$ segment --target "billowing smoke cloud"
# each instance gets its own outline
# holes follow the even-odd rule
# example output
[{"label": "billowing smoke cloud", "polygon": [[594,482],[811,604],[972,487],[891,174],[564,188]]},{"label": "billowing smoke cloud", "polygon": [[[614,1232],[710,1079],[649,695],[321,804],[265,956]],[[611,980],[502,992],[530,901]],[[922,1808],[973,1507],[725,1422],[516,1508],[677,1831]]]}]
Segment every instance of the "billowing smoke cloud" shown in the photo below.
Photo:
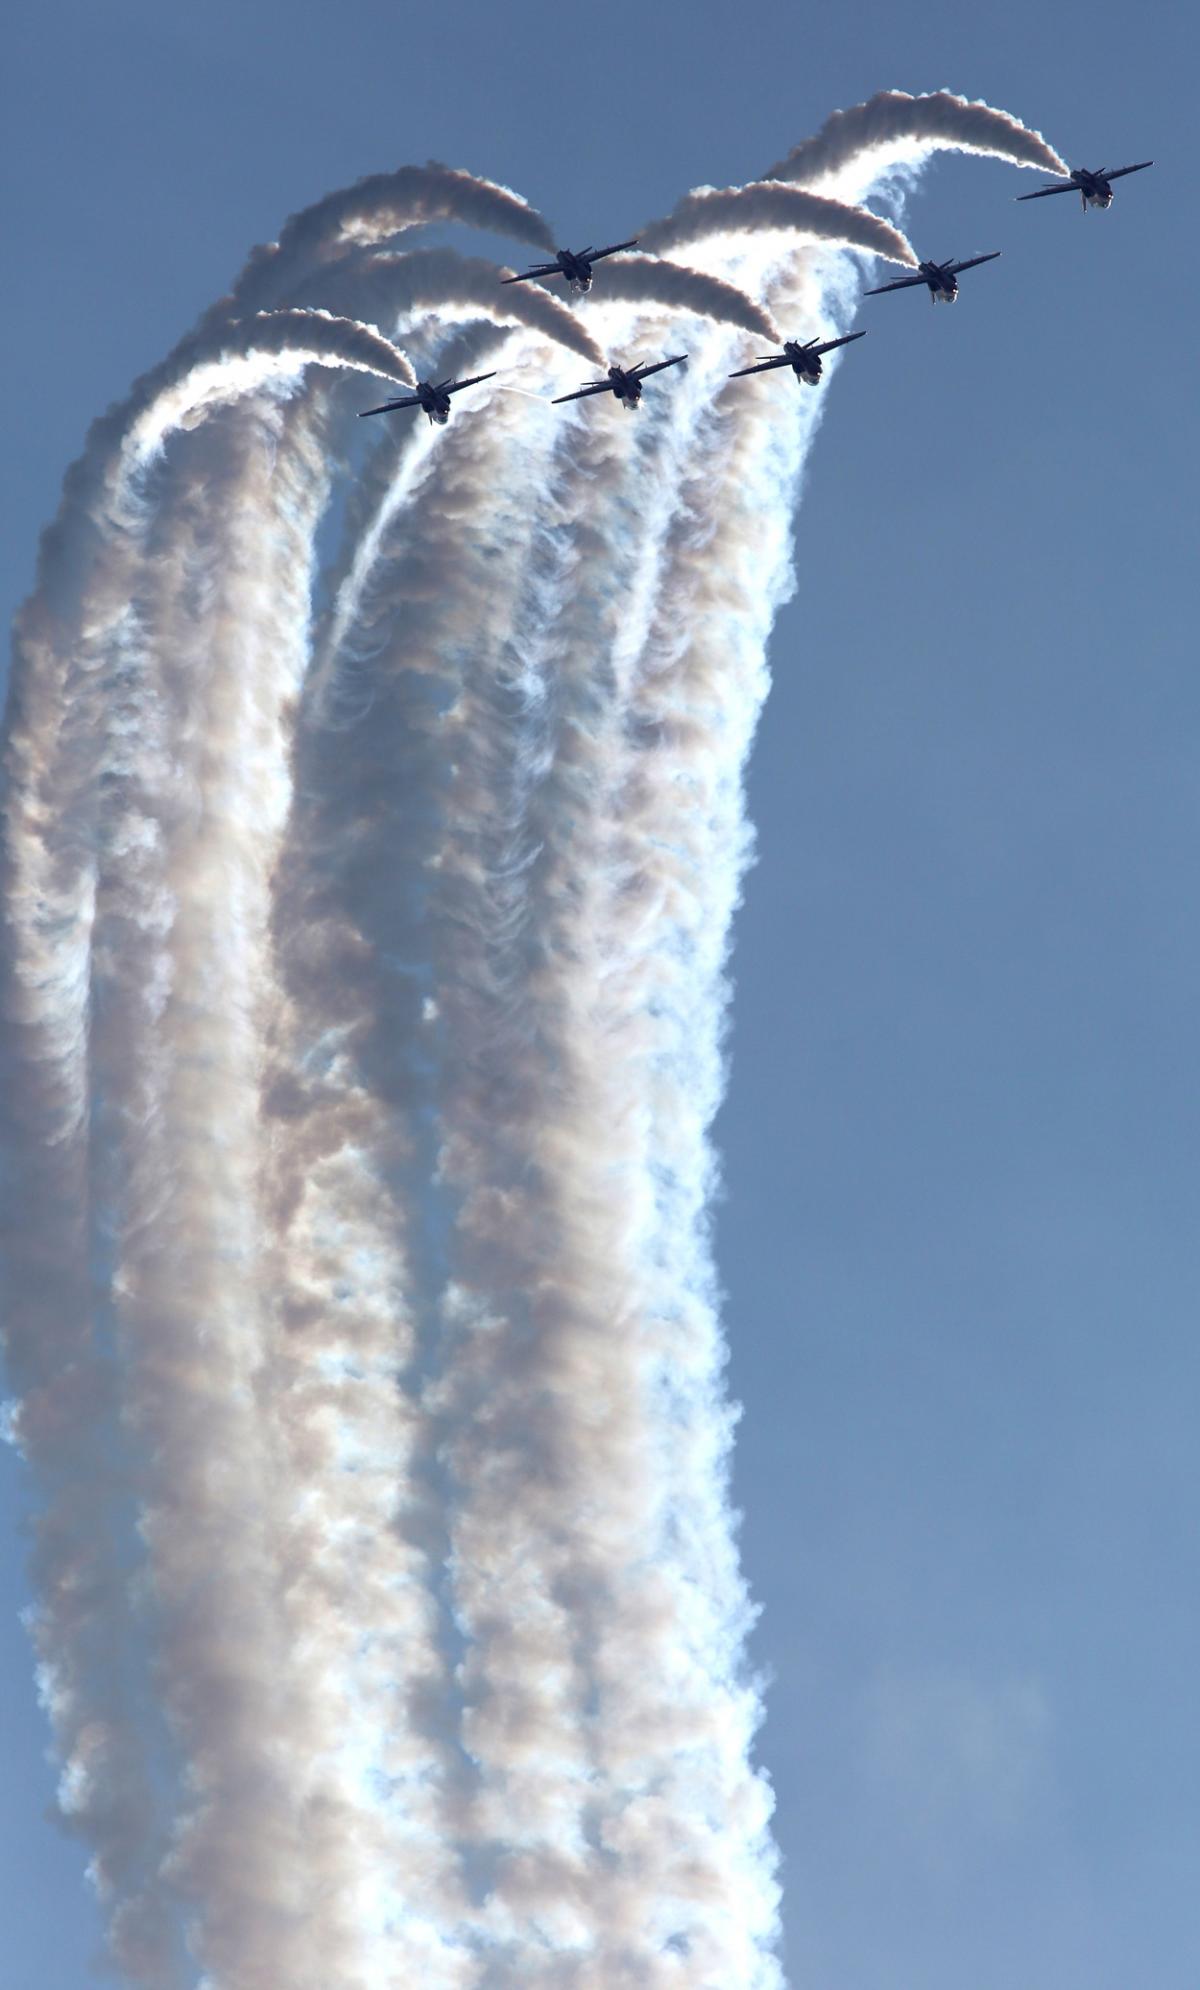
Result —
[{"label": "billowing smoke cloud", "polygon": [[[322,205],[328,223],[288,238],[285,313],[254,318],[255,284],[221,307],[91,433],[19,622],[5,745],[0,1113],[9,1191],[0,1210],[14,1434],[43,1485],[35,1633],[69,1821],[90,1847],[117,1970],[137,1990],[190,1990],[198,1965],[217,1990],[600,1989],[779,1990],[769,1791],[751,1756],[761,1705],[743,1653],[751,1611],[737,1564],[727,1490],[731,1427],[707,1215],[716,1168],[708,1131],[721,1094],[727,933],[749,847],[740,776],[766,690],[765,641],[789,582],[792,502],[825,395],[748,396],[725,381],[744,304],[727,302],[691,340],[691,365],[639,416],[575,429],[542,401],[560,347],[599,357],[562,304],[444,252],[386,253],[395,180]],[[407,377],[405,359],[369,319],[452,368],[521,365],[523,390],[378,436],[322,600],[319,558],[339,468],[360,437],[327,370],[335,362]],[[825,239],[736,252],[763,326],[820,324],[842,314],[855,266]],[[635,295],[594,299],[640,350],[700,303],[634,263]],[[843,177],[921,158],[925,135],[884,157],[874,125],[840,155]]]},{"label": "billowing smoke cloud", "polygon": [[816,186],[852,167],[856,176],[879,173],[895,162],[912,164],[933,151],[952,150],[991,156],[1059,175],[1070,170],[1047,140],[1002,110],[943,91],[916,96],[887,90],[852,108],[833,113],[816,135],[800,144],[772,168],[768,177]]},{"label": "billowing smoke cloud", "polygon": [[656,257],[630,254],[606,266],[597,301],[630,302],[648,305],[661,305],[693,313],[777,340],[780,334],[765,309],[731,283]]},{"label": "billowing smoke cloud", "polygon": [[832,198],[769,182],[758,182],[739,188],[719,189],[701,188],[685,196],[670,216],[642,228],[639,239],[648,249],[669,250],[719,234],[783,232],[851,247],[901,263],[915,264],[918,258],[900,230],[866,210]]}]

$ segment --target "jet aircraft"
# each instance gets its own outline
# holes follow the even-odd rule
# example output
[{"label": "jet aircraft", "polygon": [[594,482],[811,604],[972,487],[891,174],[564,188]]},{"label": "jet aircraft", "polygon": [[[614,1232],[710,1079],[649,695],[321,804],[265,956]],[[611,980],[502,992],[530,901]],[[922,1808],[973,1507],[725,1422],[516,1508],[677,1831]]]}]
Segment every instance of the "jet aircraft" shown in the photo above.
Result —
[{"label": "jet aircraft", "polygon": [[618,252],[634,248],[638,241],[634,239],[599,249],[589,247],[579,252],[557,249],[555,262],[538,265],[522,273],[502,278],[501,283],[509,284],[546,277],[564,276],[572,291],[582,295],[591,289],[593,263]]},{"label": "jet aircraft", "polygon": [[954,303],[958,294],[957,276],[963,271],[997,258],[1002,252],[991,253],[960,261],[951,260],[943,264],[930,261],[922,261],[916,273],[874,288],[863,294],[877,294],[923,284],[929,288],[932,302]]},{"label": "jet aircraft", "polygon": [[431,423],[446,424],[451,411],[450,397],[465,388],[495,376],[494,371],[459,381],[450,379],[440,383],[419,382],[412,393],[389,401],[377,407],[360,412],[360,418],[371,415],[419,406],[423,409]]},{"label": "jet aircraft", "polygon": [[683,362],[687,358],[687,354],[670,357],[656,363],[640,363],[629,369],[610,364],[607,379],[590,383],[570,393],[554,398],[555,404],[610,391],[629,410],[635,410],[641,399],[643,383],[650,375]]},{"label": "jet aircraft", "polygon": [[781,354],[766,358],[752,365],[731,373],[729,377],[734,378],[790,366],[798,382],[816,385],[822,377],[822,356],[867,334],[864,330],[822,343],[814,339],[802,345],[794,341],[787,341]]},{"label": "jet aircraft", "polygon": [[1022,201],[1078,190],[1081,196],[1081,205],[1085,213],[1089,206],[1107,210],[1113,200],[1112,180],[1152,166],[1153,160],[1117,169],[1099,169],[1093,172],[1082,168],[1072,170],[1068,178],[1016,198]]}]

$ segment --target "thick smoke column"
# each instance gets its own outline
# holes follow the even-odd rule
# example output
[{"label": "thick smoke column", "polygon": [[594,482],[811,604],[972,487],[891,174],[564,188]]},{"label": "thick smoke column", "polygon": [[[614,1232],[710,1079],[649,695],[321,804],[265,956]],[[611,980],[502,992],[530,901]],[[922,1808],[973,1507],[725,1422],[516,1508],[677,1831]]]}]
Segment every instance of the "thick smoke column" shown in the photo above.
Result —
[{"label": "thick smoke column", "polygon": [[[706,1217],[716,1168],[707,1133],[721,1093],[725,947],[748,848],[740,774],[766,690],[765,640],[789,581],[792,503],[823,396],[746,396],[725,381],[743,329],[818,328],[844,311],[853,248],[911,259],[903,236],[862,211],[792,243],[775,217],[842,206],[792,187],[700,192],[675,216],[737,280],[631,258],[580,309],[620,354],[661,350],[685,312],[692,364],[661,380],[636,423],[606,406],[585,429],[548,405],[563,351],[600,357],[583,315],[445,250],[385,250],[387,237],[436,217],[487,220],[544,247],[545,225],[506,190],[434,166],[368,180],[298,216],[182,344],[91,431],[20,619],[5,742],[2,1011],[5,1329],[17,1440],[41,1480],[35,1636],[70,1824],[87,1840],[121,1980],[144,1989],[325,1990],[438,1990],[778,1989],[776,1880],[743,1639],[750,1619],[726,1498],[731,1421]],[[987,106],[888,96],[825,131],[820,176],[844,187],[971,134],[1023,164],[1044,142]],[[497,380],[442,431],[410,416],[365,437],[337,368],[411,378],[405,346],[445,372],[497,368]],[[319,554],[346,453],[374,451],[347,494],[342,545],[323,580]]]}]

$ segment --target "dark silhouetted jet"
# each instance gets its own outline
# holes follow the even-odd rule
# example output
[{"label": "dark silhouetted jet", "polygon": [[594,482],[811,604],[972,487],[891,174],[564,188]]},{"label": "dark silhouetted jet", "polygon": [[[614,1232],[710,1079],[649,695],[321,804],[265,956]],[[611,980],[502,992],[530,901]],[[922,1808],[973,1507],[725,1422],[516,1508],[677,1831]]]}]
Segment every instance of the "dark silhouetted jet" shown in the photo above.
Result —
[{"label": "dark silhouetted jet", "polygon": [[822,343],[814,339],[802,345],[794,341],[787,341],[781,354],[764,359],[752,365],[731,373],[729,377],[734,378],[790,366],[798,382],[816,385],[822,377],[822,356],[866,335],[865,330]]},{"label": "dark silhouetted jet", "polygon": [[1089,206],[1107,210],[1113,199],[1111,180],[1151,167],[1153,160],[1117,169],[1100,169],[1093,172],[1082,168],[1072,170],[1068,178],[1016,198],[1022,201],[1075,191],[1080,193],[1084,213]]},{"label": "dark silhouetted jet", "polygon": [[997,258],[1002,252],[992,252],[985,255],[961,261],[952,260],[942,264],[930,261],[921,261],[917,273],[874,288],[863,294],[878,294],[924,284],[929,288],[932,302],[954,303],[958,294],[957,277],[961,272]]},{"label": "dark silhouetted jet", "polygon": [[600,249],[587,248],[577,253],[563,249],[556,250],[556,261],[538,265],[522,273],[502,278],[502,283],[508,284],[546,277],[561,276],[565,277],[571,290],[581,294],[589,291],[592,281],[592,266],[596,261],[636,246],[637,238]]},{"label": "dark silhouetted jet", "polygon": [[643,383],[650,375],[683,362],[688,355],[678,355],[653,363],[642,363],[626,370],[616,365],[609,365],[607,379],[588,384],[568,394],[554,398],[555,404],[602,393],[611,393],[629,410],[635,410],[641,399]]},{"label": "dark silhouetted jet", "polygon": [[452,379],[439,383],[419,382],[412,393],[389,401],[377,407],[359,412],[361,417],[413,407],[421,407],[431,423],[446,424],[451,411],[450,396],[468,387],[495,376],[494,371],[458,381]]}]

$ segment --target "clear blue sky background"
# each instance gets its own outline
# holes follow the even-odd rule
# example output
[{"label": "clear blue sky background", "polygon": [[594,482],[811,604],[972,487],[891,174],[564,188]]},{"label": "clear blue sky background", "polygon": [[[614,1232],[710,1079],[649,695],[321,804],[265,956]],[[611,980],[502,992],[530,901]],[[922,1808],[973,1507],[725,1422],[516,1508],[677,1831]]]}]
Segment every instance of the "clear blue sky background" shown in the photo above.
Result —
[{"label": "clear blue sky background", "polygon": [[[926,3],[731,10],[725,0],[565,11],[539,0],[407,10],[368,0],[221,0],[189,10],[110,0],[22,9],[7,33],[3,94],[6,408],[0,586],[7,611],[29,587],[36,539],[90,419],[165,351],[287,213],[361,174],[433,155],[516,184],[571,243],[623,234],[692,184],[748,178],[841,106],[883,87],[962,89],[1018,112],[1077,163],[1159,162],[1086,219],[1072,199],[1015,207],[1033,179],[992,163],[945,159],[929,172],[908,221],[921,254],[1005,252],[943,312],[908,294],[865,304],[870,332],[837,376],[799,519],[799,594],[776,630],[774,692],[750,777],[761,852],[738,926],[733,1086],[720,1126],[728,1183],[718,1231],[742,1421],[737,1485],[750,1578],[765,1608],[755,1652],[774,1676],[764,1750],[777,1786],[795,1990],[1194,1990],[1200,1979],[1200,1618],[1197,1611],[1197,827],[1195,221],[1197,35],[1182,6]],[[5,1453],[0,1483],[0,1978],[16,1990],[79,1990],[95,1940],[80,1852],[44,1820],[53,1784],[17,1611],[24,1597],[19,1474]]]}]

